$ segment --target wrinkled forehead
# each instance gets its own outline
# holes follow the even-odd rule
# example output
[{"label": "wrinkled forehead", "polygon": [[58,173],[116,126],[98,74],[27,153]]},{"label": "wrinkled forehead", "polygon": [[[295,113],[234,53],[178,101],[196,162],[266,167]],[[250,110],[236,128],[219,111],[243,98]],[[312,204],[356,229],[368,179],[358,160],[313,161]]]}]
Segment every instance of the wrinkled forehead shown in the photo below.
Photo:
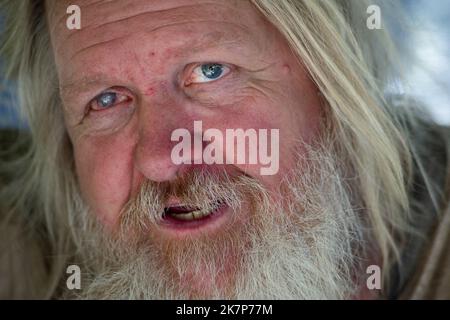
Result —
[{"label": "wrinkled forehead", "polygon": [[259,28],[258,23],[264,20],[255,7],[248,0],[122,0],[118,1],[104,0],[80,0],[75,3],[80,8],[81,24],[81,30],[70,30],[66,24],[71,14],[67,9],[75,2],[67,0],[46,0],[47,12],[54,49],[59,53],[70,50],[70,46],[90,45],[89,40],[93,43],[108,42],[108,36],[119,38],[138,32],[148,32],[155,31],[164,27],[179,24],[179,25],[205,21],[238,26],[251,29],[252,27]]},{"label": "wrinkled forehead", "polygon": [[237,9],[241,9],[249,5],[250,0],[79,0],[75,2],[70,0],[45,0],[47,9],[48,17],[52,19],[60,17],[67,13],[67,8],[73,5],[78,6],[86,15],[82,18],[86,24],[94,24],[102,18],[113,20],[117,17],[121,16],[126,17],[130,17],[134,14],[155,12],[162,12],[176,9],[189,8],[196,9],[203,5],[216,6],[222,8]]}]

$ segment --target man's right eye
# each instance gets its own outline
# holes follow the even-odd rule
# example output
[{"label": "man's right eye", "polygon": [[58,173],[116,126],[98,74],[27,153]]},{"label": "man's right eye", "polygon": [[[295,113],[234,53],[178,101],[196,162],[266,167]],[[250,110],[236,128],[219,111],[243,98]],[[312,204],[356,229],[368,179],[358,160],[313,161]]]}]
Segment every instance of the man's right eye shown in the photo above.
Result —
[{"label": "man's right eye", "polygon": [[99,111],[111,108],[119,104],[128,100],[129,100],[129,97],[123,94],[117,93],[118,92],[107,91],[109,92],[104,92],[100,94],[91,101],[89,105],[89,109],[96,111]]}]

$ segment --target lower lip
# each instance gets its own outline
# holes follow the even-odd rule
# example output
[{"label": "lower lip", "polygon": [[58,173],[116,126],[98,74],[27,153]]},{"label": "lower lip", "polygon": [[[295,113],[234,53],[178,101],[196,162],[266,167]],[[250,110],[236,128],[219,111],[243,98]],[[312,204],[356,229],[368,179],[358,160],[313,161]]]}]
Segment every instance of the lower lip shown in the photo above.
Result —
[{"label": "lower lip", "polygon": [[179,220],[170,216],[166,216],[162,221],[160,225],[162,230],[169,232],[175,232],[177,235],[188,234],[199,231],[205,231],[208,229],[212,231],[220,227],[226,218],[229,214],[229,208],[226,204],[222,204],[211,214],[198,220],[184,221]]}]

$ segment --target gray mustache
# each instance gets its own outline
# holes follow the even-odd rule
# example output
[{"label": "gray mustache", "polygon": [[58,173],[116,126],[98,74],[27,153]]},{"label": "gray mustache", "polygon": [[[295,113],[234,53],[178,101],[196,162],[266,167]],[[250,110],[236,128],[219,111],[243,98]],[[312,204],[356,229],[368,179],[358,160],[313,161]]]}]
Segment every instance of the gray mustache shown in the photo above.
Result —
[{"label": "gray mustache", "polygon": [[200,208],[213,210],[217,203],[225,204],[235,211],[240,207],[243,197],[255,192],[254,187],[259,184],[255,179],[243,173],[231,174],[224,169],[212,171],[204,170],[194,170],[187,172],[173,181],[161,182],[156,182],[148,180],[144,181],[140,188],[139,192],[128,202],[121,214],[121,220],[124,225],[137,224],[142,227],[146,227],[150,224],[156,224],[160,223],[168,206],[168,202],[174,198],[181,204],[186,207]]}]

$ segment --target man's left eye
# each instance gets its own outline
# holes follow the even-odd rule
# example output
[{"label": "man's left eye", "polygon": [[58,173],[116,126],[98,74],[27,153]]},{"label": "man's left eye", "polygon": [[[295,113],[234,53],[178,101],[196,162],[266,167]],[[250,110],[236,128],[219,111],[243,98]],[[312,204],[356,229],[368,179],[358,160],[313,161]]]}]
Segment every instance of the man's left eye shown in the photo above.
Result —
[{"label": "man's left eye", "polygon": [[225,76],[230,72],[230,68],[221,64],[215,63],[209,63],[207,64],[203,64],[198,66],[193,69],[192,73],[188,81],[189,84],[197,84],[210,82],[218,80]]}]

